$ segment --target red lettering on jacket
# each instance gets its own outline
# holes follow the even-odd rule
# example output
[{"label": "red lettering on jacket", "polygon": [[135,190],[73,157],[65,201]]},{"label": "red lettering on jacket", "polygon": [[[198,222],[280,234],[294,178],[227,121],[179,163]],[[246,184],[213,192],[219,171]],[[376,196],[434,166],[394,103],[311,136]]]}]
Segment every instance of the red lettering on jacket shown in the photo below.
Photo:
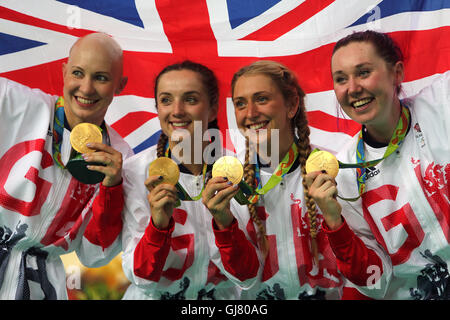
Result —
[{"label": "red lettering on jacket", "polygon": [[[406,262],[409,258],[413,250],[419,246],[424,237],[424,233],[410,205],[408,203],[399,209],[381,218],[380,220],[386,232],[398,225],[402,225],[407,234],[407,237],[395,253],[389,253],[392,261],[393,265],[397,265]],[[364,216],[376,238],[379,243],[382,244],[386,251],[388,251],[385,241],[373,218],[373,216],[370,212],[370,207],[376,203],[381,201],[396,200],[399,187],[392,185],[385,185],[375,189],[368,191],[362,195],[363,211]]]},{"label": "red lettering on jacket", "polygon": [[[342,282],[332,250],[324,233],[318,230],[316,241],[318,246],[319,256],[318,267],[315,263],[313,266],[313,256],[311,250],[311,242],[309,218],[307,214],[302,214],[301,199],[294,199],[292,194],[291,198],[294,202],[291,206],[291,217],[293,228],[293,239],[295,248],[298,276],[301,286],[307,283],[312,287],[319,286],[323,288],[327,288],[340,286]],[[317,215],[317,225],[320,226],[323,219],[321,215]]]},{"label": "red lettering on jacket", "polygon": [[449,223],[450,205],[449,185],[450,171],[450,163],[445,166],[433,163],[429,164],[425,170],[423,177],[421,171],[420,160],[416,160],[412,159],[412,163],[415,165],[414,169],[416,176],[429,203],[433,210],[447,240],[450,244],[450,227]]},{"label": "red lettering on jacket", "polygon": [[41,239],[41,243],[46,246],[51,245],[59,246],[67,250],[68,248],[68,240],[73,240],[77,235],[83,220],[82,212],[92,206],[92,198],[95,192],[95,186],[82,184],[72,177],[62,203],[46,232],[45,236]]},{"label": "red lettering on jacket", "polygon": [[[266,234],[269,247],[268,253],[265,259],[263,272],[262,277],[262,281],[265,281],[269,279],[279,271],[279,266],[277,250],[277,242],[276,235],[272,235]],[[246,228],[250,238],[257,247],[257,235],[255,227],[252,219],[249,219]],[[265,226],[268,215],[263,206],[259,206],[257,209],[257,214],[260,220],[263,224]]]},{"label": "red lettering on jacket", "polygon": [[[171,250],[176,251],[183,249],[187,249],[183,265],[181,269],[173,268],[168,268],[167,270],[163,271],[162,276],[172,281],[179,280],[187,269],[192,266],[195,257],[194,250],[195,241],[193,233],[178,236],[171,239]],[[187,211],[180,209],[175,209],[172,215],[176,223],[184,225],[187,219]],[[175,253],[181,256],[181,253]]]},{"label": "red lettering on jacket", "polygon": [[9,175],[13,167],[19,159],[34,151],[42,152],[42,156],[40,166],[45,169],[53,164],[52,156],[44,149],[45,144],[45,140],[41,139],[25,141],[10,148],[3,156],[0,160],[0,168],[2,169],[2,173],[0,177],[0,205],[7,209],[21,214],[25,216],[32,216],[40,214],[41,208],[48,196],[52,183],[39,177],[39,169],[31,166],[24,177],[36,186],[34,198],[31,202],[24,201],[13,197],[6,191],[5,186]]}]

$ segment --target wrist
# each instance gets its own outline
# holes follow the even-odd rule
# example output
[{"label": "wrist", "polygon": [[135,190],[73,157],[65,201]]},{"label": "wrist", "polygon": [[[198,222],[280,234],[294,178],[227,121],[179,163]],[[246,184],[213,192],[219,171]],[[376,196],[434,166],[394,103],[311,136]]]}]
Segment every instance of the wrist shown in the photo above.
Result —
[{"label": "wrist", "polygon": [[325,221],[328,227],[331,231],[339,229],[342,225],[343,224],[343,220],[341,215],[339,215],[339,217],[331,219],[329,218],[325,218]]},{"label": "wrist", "polygon": [[226,212],[220,215],[215,215],[214,217],[214,221],[218,229],[219,230],[223,230],[229,228],[229,227],[232,223],[234,219],[234,216],[230,213],[232,212]]}]

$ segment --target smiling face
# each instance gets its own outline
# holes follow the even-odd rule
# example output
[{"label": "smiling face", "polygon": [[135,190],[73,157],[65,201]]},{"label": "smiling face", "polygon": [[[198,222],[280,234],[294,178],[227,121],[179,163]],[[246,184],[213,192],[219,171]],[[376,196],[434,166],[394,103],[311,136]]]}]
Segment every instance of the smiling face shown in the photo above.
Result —
[{"label": "smiling face", "polygon": [[[238,127],[243,131],[244,135],[253,130],[257,132],[267,128],[267,140],[264,139],[266,135],[249,135],[250,141],[259,145],[266,142],[268,149],[271,150],[271,143],[279,143],[279,150],[283,152],[287,148],[293,143],[293,130],[291,120],[295,115],[298,108],[297,104],[293,103],[287,103],[282,93],[275,83],[270,77],[263,74],[242,75],[236,82],[233,91],[233,101],[235,108],[235,114]],[[279,129],[279,141],[272,141],[272,129]]]},{"label": "smiling face", "polygon": [[403,64],[399,61],[393,66],[389,64],[378,55],[373,45],[368,42],[351,42],[347,45],[339,48],[334,54],[331,61],[331,65],[334,88],[337,99],[344,111],[350,118],[359,123],[366,125],[368,129],[373,128],[382,129],[388,131],[397,123],[400,107],[400,103],[397,94],[396,89],[403,80]]},{"label": "smiling face", "polygon": [[99,34],[92,34],[80,39],[72,48],[67,63],[63,64],[63,68],[65,111],[66,117],[70,127],[72,128],[79,123],[84,122],[89,122],[100,126],[103,121],[104,116],[115,94],[119,94],[126,84],[126,78],[122,78],[122,59],[120,47],[111,39],[107,35]]},{"label": "smiling face", "polygon": [[162,131],[170,138],[178,130],[183,129],[187,130],[192,138],[194,137],[194,122],[201,123],[202,133],[207,130],[209,122],[213,121],[216,117],[217,111],[217,106],[210,106],[210,98],[208,95],[199,73],[189,70],[174,70],[162,74],[158,80],[156,94],[158,114]]}]

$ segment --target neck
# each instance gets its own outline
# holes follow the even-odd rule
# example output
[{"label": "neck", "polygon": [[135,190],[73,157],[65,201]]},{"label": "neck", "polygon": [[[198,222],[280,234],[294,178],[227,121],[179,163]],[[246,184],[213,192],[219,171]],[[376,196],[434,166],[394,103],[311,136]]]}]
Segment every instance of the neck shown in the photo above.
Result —
[{"label": "neck", "polygon": [[[291,134],[290,136],[284,139],[280,139],[280,142],[278,146],[278,150],[273,150],[274,151],[278,151],[277,153],[278,159],[275,160],[273,156],[272,155],[268,156],[267,151],[266,149],[266,152],[261,152],[261,150],[258,150],[258,155],[260,159],[263,163],[268,164],[273,168],[276,168],[281,161],[282,161],[284,157],[288,152],[291,147],[291,146],[294,141],[294,138]],[[272,151],[273,148],[271,146],[267,149],[270,149]]]},{"label": "neck", "polygon": [[183,163],[183,167],[184,165],[193,175],[197,176],[202,174],[203,164],[189,164]]},{"label": "neck", "polygon": [[196,150],[194,144],[191,143],[191,152],[187,154],[183,153],[190,148],[184,148],[186,145],[181,141],[169,141],[169,147],[171,151],[173,157],[179,160],[183,165],[185,167],[194,175],[201,175],[203,167],[203,152],[206,146],[207,146],[207,142],[203,142],[202,146],[200,150]]},{"label": "neck", "polygon": [[383,144],[389,144],[390,141],[399,121],[401,113],[401,105],[399,100],[397,100],[392,109],[393,111],[387,119],[376,124],[370,124],[366,125],[367,133],[373,141]]}]

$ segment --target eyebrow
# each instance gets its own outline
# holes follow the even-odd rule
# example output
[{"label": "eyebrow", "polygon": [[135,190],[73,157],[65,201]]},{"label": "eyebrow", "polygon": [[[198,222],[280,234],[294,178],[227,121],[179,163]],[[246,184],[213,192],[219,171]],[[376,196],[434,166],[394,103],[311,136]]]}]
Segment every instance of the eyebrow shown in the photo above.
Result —
[{"label": "eyebrow", "polygon": [[[268,91],[262,90],[263,91],[259,91],[252,94],[251,96],[254,97],[261,94],[272,94],[272,93]],[[238,96],[234,98],[233,99],[233,100],[238,99],[246,99],[242,96]]]},{"label": "eyebrow", "polygon": [[[372,66],[373,64],[369,62],[364,62],[359,64],[354,67],[356,69],[360,69],[366,66]],[[333,72],[333,75],[341,74],[345,74],[346,73],[341,70],[340,70]]]},{"label": "eyebrow", "polygon": [[[197,94],[200,95],[201,93],[197,91],[193,90],[193,91],[184,92],[183,95]],[[169,92],[161,92],[157,95],[159,96],[164,95],[173,95],[173,93]]]},{"label": "eyebrow", "polygon": [[[96,71],[95,74],[100,74],[111,75],[111,73],[107,71]],[[72,65],[71,68],[72,69],[78,69],[84,72],[85,70],[81,67],[76,65]]]}]

